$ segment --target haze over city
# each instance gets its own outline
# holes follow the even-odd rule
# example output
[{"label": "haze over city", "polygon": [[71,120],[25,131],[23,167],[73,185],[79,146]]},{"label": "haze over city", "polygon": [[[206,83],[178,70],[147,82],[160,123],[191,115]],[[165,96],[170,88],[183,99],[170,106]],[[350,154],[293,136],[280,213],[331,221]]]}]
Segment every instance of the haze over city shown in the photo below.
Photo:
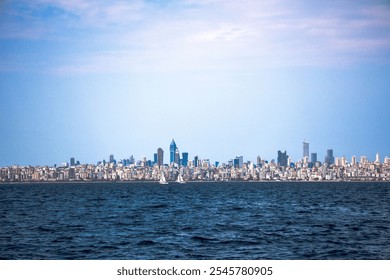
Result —
[{"label": "haze over city", "polygon": [[151,159],[159,146],[167,151],[173,137],[182,151],[213,161],[226,162],[238,155],[254,162],[258,156],[269,160],[276,159],[278,150],[286,151],[294,161],[302,157],[302,140],[310,141],[310,151],[318,153],[318,160],[323,161],[328,149],[333,149],[336,157],[366,156],[373,161],[377,152],[383,157],[390,156],[389,138],[390,70],[390,5],[388,1],[336,1],[316,3],[309,1],[226,1],[220,0],[188,1],[108,1],[21,0],[0,2],[0,123],[2,130],[0,141],[0,166],[60,164],[75,156],[81,163],[95,163],[113,154],[119,159],[130,157]]}]

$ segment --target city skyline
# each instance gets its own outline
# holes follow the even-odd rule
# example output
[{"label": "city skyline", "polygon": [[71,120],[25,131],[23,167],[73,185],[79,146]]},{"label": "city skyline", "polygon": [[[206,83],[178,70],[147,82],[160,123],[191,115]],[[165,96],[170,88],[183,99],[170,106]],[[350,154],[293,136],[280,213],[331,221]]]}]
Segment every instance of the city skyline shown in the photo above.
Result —
[{"label": "city skyline", "polygon": [[[82,164],[93,164],[120,163],[125,165],[134,164],[138,165],[141,162],[149,162],[149,166],[157,165],[157,166],[177,164],[175,166],[187,166],[188,161],[193,161],[194,162],[198,160],[211,162],[210,164],[218,163],[219,164],[231,164],[234,166],[242,167],[244,162],[256,162],[260,159],[268,163],[273,162],[281,166],[288,166],[292,163],[304,162],[311,163],[313,167],[315,163],[333,165],[338,160],[342,160],[345,164],[348,163],[356,164],[362,162],[362,159],[367,162],[385,163],[389,157],[378,152],[372,157],[364,155],[357,155],[355,154],[348,158],[344,155],[336,154],[335,156],[333,149],[327,149],[323,160],[320,159],[317,152],[312,152],[309,157],[307,155],[310,143],[305,139],[303,142],[303,155],[295,159],[290,156],[285,149],[282,153],[281,149],[276,152],[274,157],[267,158],[258,154],[257,156],[245,157],[241,155],[231,156],[228,160],[224,161],[217,159],[210,159],[207,155],[199,158],[198,153],[191,154],[190,157],[188,152],[179,153],[179,147],[173,138],[169,146],[169,158],[164,158],[164,151],[161,147],[157,148],[155,153],[151,156],[134,157],[134,155],[117,157],[112,153],[106,158],[99,159],[94,162],[81,162],[73,155],[67,160],[50,164],[51,163],[45,163],[37,166],[74,166]],[[15,163],[7,166],[35,166],[33,165]],[[0,166],[1,167],[8,167],[6,166]]]},{"label": "city skyline", "polygon": [[293,2],[285,0],[273,1],[191,1],[108,1],[20,0],[1,2],[0,7],[0,125],[2,129],[0,140],[0,166],[59,164],[75,156],[80,162],[96,162],[112,154],[122,158],[152,158],[160,144],[166,160],[171,154],[166,144],[174,138],[179,144],[179,152],[224,163],[239,155],[254,162],[257,156],[277,160],[277,151],[285,151],[295,161],[302,157],[302,139],[310,141],[310,154],[315,153],[319,161],[324,161],[328,149],[333,149],[335,157],[367,156],[372,162],[378,152],[383,157],[390,156],[389,132],[390,76],[390,4],[385,0],[359,1],[346,0],[319,4],[306,0]]}]

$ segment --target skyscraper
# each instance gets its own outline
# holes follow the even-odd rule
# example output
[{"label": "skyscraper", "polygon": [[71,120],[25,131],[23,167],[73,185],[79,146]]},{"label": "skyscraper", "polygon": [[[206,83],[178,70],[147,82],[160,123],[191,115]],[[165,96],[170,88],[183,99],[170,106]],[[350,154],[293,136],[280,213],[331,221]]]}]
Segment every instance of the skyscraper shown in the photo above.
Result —
[{"label": "skyscraper", "polygon": [[188,154],[187,152],[183,152],[182,155],[182,165],[186,167],[188,164]]},{"label": "skyscraper", "polygon": [[325,163],[327,163],[329,165],[334,164],[334,162],[333,149],[328,149],[327,152],[327,154],[325,158]]},{"label": "skyscraper", "polygon": [[157,151],[157,163],[159,167],[163,165],[163,160],[164,152],[162,148],[158,148]]},{"label": "skyscraper", "polygon": [[70,166],[75,166],[75,158],[73,157],[71,158],[70,159]]},{"label": "skyscraper", "polygon": [[306,140],[304,141],[303,142],[303,157],[305,157],[309,158],[309,144]]},{"label": "skyscraper", "polygon": [[375,163],[380,163],[380,155],[378,152],[376,155]]},{"label": "skyscraper", "polygon": [[285,150],[284,152],[278,151],[277,163],[281,166],[287,166],[288,160],[287,152]]},{"label": "skyscraper", "polygon": [[180,155],[179,150],[180,149],[176,148],[174,159],[174,163],[177,163],[175,164],[180,165]]},{"label": "skyscraper", "polygon": [[171,163],[175,162],[175,155],[177,147],[175,142],[173,138],[172,141],[170,145],[170,163]]},{"label": "skyscraper", "polygon": [[156,153],[154,153],[154,159],[153,163],[154,165],[158,163],[158,154]]},{"label": "skyscraper", "polygon": [[238,160],[238,167],[241,168],[243,167],[243,156],[236,156],[236,158],[234,159]]},{"label": "skyscraper", "polygon": [[311,153],[311,163],[315,164],[317,161],[317,153]]}]

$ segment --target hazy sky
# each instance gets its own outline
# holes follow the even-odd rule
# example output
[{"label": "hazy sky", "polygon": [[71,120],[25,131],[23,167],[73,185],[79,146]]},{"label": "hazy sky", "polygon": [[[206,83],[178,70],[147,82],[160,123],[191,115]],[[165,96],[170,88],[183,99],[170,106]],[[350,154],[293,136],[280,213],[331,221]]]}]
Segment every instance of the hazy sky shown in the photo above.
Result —
[{"label": "hazy sky", "polygon": [[323,161],[327,149],[333,148],[335,156],[365,155],[372,161],[378,151],[382,158],[390,155],[390,2],[365,0],[313,1],[270,0],[256,1],[191,0],[183,1],[16,0],[0,2],[0,166],[62,163],[73,157],[83,163],[95,163],[113,154],[118,160],[133,155],[137,160],[144,156],[151,160],[158,147],[163,147],[168,162],[170,141],[174,138],[181,152],[188,152],[191,159],[196,153],[201,158],[224,162],[242,154],[245,160],[255,160],[258,155],[269,160],[276,158],[278,150],[286,150],[295,162],[302,157],[302,140],[310,141],[310,152],[317,152],[319,160]]}]

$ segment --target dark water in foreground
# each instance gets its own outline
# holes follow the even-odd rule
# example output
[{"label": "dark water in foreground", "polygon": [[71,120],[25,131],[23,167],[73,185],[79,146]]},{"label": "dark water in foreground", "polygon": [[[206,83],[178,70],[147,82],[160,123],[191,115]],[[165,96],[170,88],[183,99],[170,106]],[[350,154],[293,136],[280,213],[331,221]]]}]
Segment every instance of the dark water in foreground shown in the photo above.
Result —
[{"label": "dark water in foreground", "polygon": [[189,183],[185,185],[171,184],[162,186],[155,183],[113,183],[0,185],[0,258],[7,259],[390,259],[390,183],[226,183]]}]

